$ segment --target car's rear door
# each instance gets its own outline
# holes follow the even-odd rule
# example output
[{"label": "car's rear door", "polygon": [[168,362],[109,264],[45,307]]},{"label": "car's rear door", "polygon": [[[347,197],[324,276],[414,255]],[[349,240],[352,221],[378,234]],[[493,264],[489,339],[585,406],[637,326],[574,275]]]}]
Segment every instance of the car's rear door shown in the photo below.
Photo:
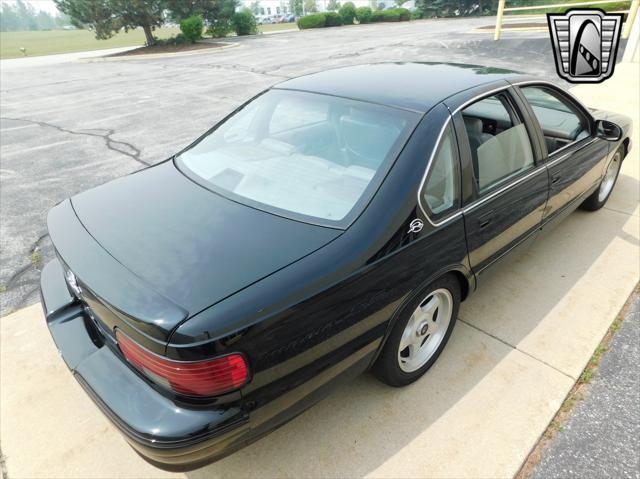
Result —
[{"label": "car's rear door", "polygon": [[446,101],[454,116],[454,123],[460,151],[464,161],[472,166],[463,169],[465,175],[463,212],[471,267],[477,275],[499,258],[517,246],[535,237],[541,223],[549,188],[547,170],[541,162],[541,151],[539,138],[520,98],[515,95],[513,87],[506,86],[459,95]]},{"label": "car's rear door", "polygon": [[606,141],[599,141],[595,136],[595,130],[591,116],[579,103],[565,93],[551,85],[544,83],[528,83],[519,85],[518,92],[535,120],[535,127],[539,129],[539,134],[544,137],[543,156],[549,172],[550,182],[550,191],[548,203],[544,213],[543,223],[559,220],[574,209],[598,183],[602,174],[609,146]]}]

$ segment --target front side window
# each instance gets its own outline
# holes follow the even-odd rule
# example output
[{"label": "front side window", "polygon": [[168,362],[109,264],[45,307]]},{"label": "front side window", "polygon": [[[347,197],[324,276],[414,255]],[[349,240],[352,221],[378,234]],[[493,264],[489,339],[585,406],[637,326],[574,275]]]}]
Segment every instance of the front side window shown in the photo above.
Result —
[{"label": "front side window", "polygon": [[521,87],[522,92],[531,106],[544,134],[547,148],[549,154],[573,142],[590,136],[588,120],[569,101],[556,92],[549,88],[536,86]]},{"label": "front side window", "polygon": [[511,105],[507,96],[503,94],[499,94],[481,100],[464,109],[462,113],[471,151],[476,183],[481,194],[505,182],[509,179],[534,166],[534,162],[531,144],[525,125],[520,119]]},{"label": "front side window", "polygon": [[343,98],[311,93],[273,89],[252,101],[178,157],[178,165],[186,173],[216,192],[252,206],[296,219],[337,226],[350,215],[356,215],[372,195],[419,119],[418,114]]},{"label": "front side window", "polygon": [[447,127],[436,153],[432,161],[424,187],[422,194],[424,200],[430,210],[432,219],[440,219],[458,207],[459,197],[459,179],[458,158],[456,152],[453,134],[451,128]]}]

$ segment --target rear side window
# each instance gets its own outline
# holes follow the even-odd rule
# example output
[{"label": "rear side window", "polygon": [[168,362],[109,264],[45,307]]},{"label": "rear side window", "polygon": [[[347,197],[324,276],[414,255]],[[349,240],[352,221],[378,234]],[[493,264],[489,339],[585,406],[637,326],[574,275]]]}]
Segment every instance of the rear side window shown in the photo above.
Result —
[{"label": "rear side window", "polygon": [[566,99],[549,88],[534,86],[520,88],[522,92],[531,106],[542,129],[549,154],[570,143],[590,136],[587,119]]},{"label": "rear side window", "polygon": [[422,194],[424,201],[428,207],[431,219],[438,220],[457,208],[459,203],[459,172],[457,152],[451,127],[447,127],[431,164]]},{"label": "rear side window", "polygon": [[511,105],[507,96],[503,94],[499,94],[481,100],[471,105],[462,111],[466,131],[470,145],[476,183],[481,194],[505,182],[511,178],[534,166],[534,162],[531,144],[525,126]]}]

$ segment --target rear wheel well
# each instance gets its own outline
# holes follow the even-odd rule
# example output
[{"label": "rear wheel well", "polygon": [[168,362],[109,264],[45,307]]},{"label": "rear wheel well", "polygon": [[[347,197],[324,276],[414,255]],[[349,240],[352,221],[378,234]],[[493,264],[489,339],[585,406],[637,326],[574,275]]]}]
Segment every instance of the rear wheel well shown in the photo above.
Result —
[{"label": "rear wheel well", "polygon": [[469,293],[469,283],[465,275],[458,271],[453,271],[449,274],[451,274],[455,277],[458,282],[460,286],[461,296],[461,301],[464,301],[467,297]]}]

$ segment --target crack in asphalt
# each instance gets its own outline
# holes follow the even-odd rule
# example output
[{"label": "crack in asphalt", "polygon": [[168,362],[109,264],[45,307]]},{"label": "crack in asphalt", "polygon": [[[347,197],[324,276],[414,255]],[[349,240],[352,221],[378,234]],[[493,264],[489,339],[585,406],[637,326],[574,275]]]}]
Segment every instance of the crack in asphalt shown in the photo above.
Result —
[{"label": "crack in asphalt", "polygon": [[[5,285],[7,291],[24,286],[35,286],[34,288],[19,296],[17,300],[17,306],[21,307],[25,302],[39,287],[39,278],[28,278],[22,281],[21,280],[24,275],[33,271],[37,272],[41,271],[42,261],[40,258],[37,262],[31,261],[20,268],[11,275]],[[42,242],[49,237],[49,233],[44,233],[32,243],[28,250],[28,254],[30,258],[35,253],[39,251]]]},{"label": "crack in asphalt", "polygon": [[[21,118],[5,117],[0,117],[1,120],[5,120],[16,121],[39,125],[39,126],[52,128],[64,133],[75,135],[88,136],[105,139],[105,145],[108,149],[122,154],[145,166],[151,166],[151,163],[140,158],[141,151],[130,143],[111,138],[117,132],[113,129],[87,129],[75,131],[47,122]],[[132,151],[127,151],[122,147],[127,148]],[[90,133],[92,132],[104,132],[102,133]]]},{"label": "crack in asphalt", "polygon": [[[220,64],[202,64],[202,66],[206,68],[219,69],[227,69],[233,71],[238,71],[248,73],[253,73],[276,78],[283,79],[291,79],[292,77],[286,75],[273,73],[269,71],[252,67],[247,66],[240,64],[234,64],[222,63]],[[279,69],[281,67],[277,67],[275,70]]]},{"label": "crack in asphalt", "polygon": [[[36,273],[42,270],[42,260],[39,256],[38,261],[34,261],[33,255],[40,250],[41,243],[49,236],[48,233],[44,233],[33,242],[28,249],[26,255],[29,262],[15,271],[9,278],[5,284],[5,291],[14,291],[23,288],[33,286],[22,294],[16,294],[15,306],[22,307],[28,300],[39,289],[39,278],[25,277],[31,273]],[[140,158],[141,151],[136,147],[130,143],[113,139],[112,136],[117,132],[113,129],[95,129],[73,130],[50,123],[46,122],[22,118],[4,117],[0,117],[3,120],[16,121],[51,128],[66,134],[86,136],[101,138],[105,141],[105,145],[108,149],[126,156],[146,167],[152,164],[145,161]]]}]

